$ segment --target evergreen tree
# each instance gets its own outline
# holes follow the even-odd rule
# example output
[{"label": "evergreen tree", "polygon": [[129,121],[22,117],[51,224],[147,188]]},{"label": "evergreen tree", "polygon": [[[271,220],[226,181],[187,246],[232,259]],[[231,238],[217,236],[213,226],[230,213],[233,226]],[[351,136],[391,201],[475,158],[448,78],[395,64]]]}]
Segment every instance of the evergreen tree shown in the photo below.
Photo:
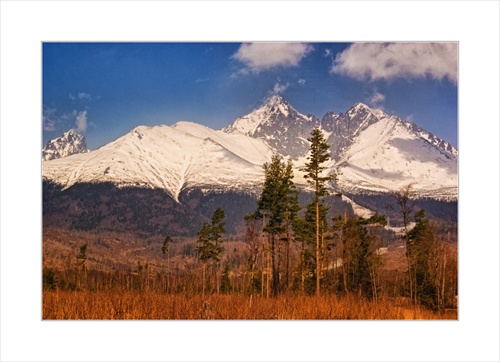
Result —
[{"label": "evergreen tree", "polygon": [[416,299],[423,305],[435,311],[438,307],[438,293],[439,293],[437,281],[437,261],[438,257],[437,252],[437,243],[434,231],[425,215],[425,210],[420,210],[415,215],[416,226],[408,232],[408,247],[407,251],[411,266],[413,282],[415,289]]},{"label": "evergreen tree", "polygon": [[206,267],[206,263],[210,260],[212,260],[217,270],[220,259],[219,255],[223,252],[223,247],[221,246],[223,234],[225,233],[225,222],[223,222],[225,215],[224,210],[220,208],[217,208],[212,216],[211,223],[205,222],[198,233],[198,245],[197,247],[198,257],[203,263],[203,295],[205,291]]},{"label": "evergreen tree", "polygon": [[167,291],[170,291],[170,257],[170,253],[169,248],[170,250],[170,244],[172,243],[172,239],[170,236],[166,236],[163,243],[162,248],[162,253],[167,256]]},{"label": "evergreen tree", "polygon": [[[263,219],[263,229],[270,237],[271,268],[272,272],[272,287],[273,295],[277,296],[280,289],[279,263],[281,262],[281,256],[277,251],[279,241],[286,241],[286,246],[285,250],[286,280],[285,285],[288,285],[288,275],[289,265],[287,261],[289,256],[289,249],[291,234],[291,226],[296,216],[299,209],[298,200],[298,193],[293,182],[293,168],[290,160],[286,164],[281,156],[274,154],[270,163],[264,163],[264,169],[265,179],[262,193],[257,202],[257,207],[256,216]],[[285,237],[279,238],[280,234],[285,234]]]},{"label": "evergreen tree", "polygon": [[79,254],[77,255],[77,259],[80,261],[81,269],[83,273],[83,277],[85,286],[86,287],[88,283],[88,279],[87,260],[87,248],[88,244],[86,243],[82,245],[81,245],[79,250]]},{"label": "evergreen tree", "polygon": [[79,254],[77,255],[77,259],[79,259],[82,267],[82,271],[86,271],[87,267],[86,265],[87,257],[87,248],[88,244],[86,243],[82,245],[81,245],[79,250]]},{"label": "evergreen tree", "polygon": [[224,265],[221,278],[221,292],[224,293],[229,293],[231,289],[231,284],[229,276],[230,271],[230,267],[228,262],[225,262]]},{"label": "evergreen tree", "polygon": [[170,236],[166,236],[163,243],[162,248],[162,253],[168,257],[169,252],[169,248],[171,241],[172,243],[172,238]]},{"label": "evergreen tree", "polygon": [[[299,266],[300,284],[299,288],[301,293],[307,292],[309,294],[312,290],[313,294],[315,292],[316,272],[316,254],[315,250],[316,230],[316,205],[314,201],[306,205],[304,216],[295,218],[293,227],[295,238],[295,242],[299,243],[300,253],[300,262]],[[327,223],[326,218],[328,209],[324,205],[320,203],[320,236],[327,230]]]},{"label": "evergreen tree", "polygon": [[334,229],[338,231],[341,236],[342,248],[342,274],[340,275],[341,281],[340,285],[343,286],[345,292],[357,291],[369,298],[375,296],[374,289],[375,288],[373,274],[376,260],[372,246],[372,241],[368,233],[367,225],[386,225],[386,217],[376,214],[367,219],[361,217],[353,218],[340,217],[334,218]]},{"label": "evergreen tree", "polygon": [[315,249],[316,259],[316,295],[320,295],[321,261],[321,246],[320,242],[321,238],[321,199],[328,194],[327,186],[329,182],[337,179],[337,174],[333,173],[329,175],[323,175],[326,168],[323,164],[330,159],[329,146],[324,138],[322,131],[317,127],[312,131],[309,139],[307,140],[311,143],[308,158],[303,170],[307,173],[303,176],[309,184],[313,187],[314,191],[315,219],[315,239],[316,245]]}]

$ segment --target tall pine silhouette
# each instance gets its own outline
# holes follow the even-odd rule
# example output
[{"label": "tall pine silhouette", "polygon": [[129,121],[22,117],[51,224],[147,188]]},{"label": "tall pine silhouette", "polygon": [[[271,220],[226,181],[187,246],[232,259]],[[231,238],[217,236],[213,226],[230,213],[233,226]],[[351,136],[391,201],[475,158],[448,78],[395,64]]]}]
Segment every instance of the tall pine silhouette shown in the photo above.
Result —
[{"label": "tall pine silhouette", "polygon": [[[263,219],[264,226],[263,230],[269,235],[270,239],[269,251],[271,254],[272,288],[273,295],[277,296],[281,288],[280,279],[280,271],[278,266],[282,260],[278,260],[281,256],[277,251],[278,243],[285,240],[285,289],[288,285],[289,281],[289,252],[291,233],[291,225],[296,216],[299,209],[298,198],[298,193],[293,182],[293,170],[291,161],[285,162],[281,156],[274,154],[270,162],[264,164],[264,168],[265,178],[263,190],[257,203],[258,207],[256,213],[258,217]],[[285,235],[281,239],[279,235]]]},{"label": "tall pine silhouette", "polygon": [[330,160],[329,147],[324,138],[322,131],[317,127],[311,131],[311,136],[307,139],[310,143],[310,148],[308,157],[308,161],[303,169],[307,173],[303,176],[309,184],[313,187],[314,191],[315,220],[316,262],[316,295],[320,296],[321,262],[321,248],[320,244],[321,232],[321,201],[324,196],[328,195],[327,187],[329,182],[337,179],[337,173],[332,173],[325,176],[324,171],[328,168],[323,164]]}]

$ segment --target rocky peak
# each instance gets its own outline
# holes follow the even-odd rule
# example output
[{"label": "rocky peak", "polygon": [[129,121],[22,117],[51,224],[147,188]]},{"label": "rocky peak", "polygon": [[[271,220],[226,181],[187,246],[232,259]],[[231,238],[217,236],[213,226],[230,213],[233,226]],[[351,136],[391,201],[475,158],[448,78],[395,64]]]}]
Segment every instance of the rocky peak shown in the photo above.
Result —
[{"label": "rocky peak", "polygon": [[46,160],[45,161],[68,156],[75,154],[88,152],[87,144],[85,137],[79,134],[75,130],[71,129],[61,136],[57,138],[51,140],[47,142],[45,146],[42,150],[42,160]]}]

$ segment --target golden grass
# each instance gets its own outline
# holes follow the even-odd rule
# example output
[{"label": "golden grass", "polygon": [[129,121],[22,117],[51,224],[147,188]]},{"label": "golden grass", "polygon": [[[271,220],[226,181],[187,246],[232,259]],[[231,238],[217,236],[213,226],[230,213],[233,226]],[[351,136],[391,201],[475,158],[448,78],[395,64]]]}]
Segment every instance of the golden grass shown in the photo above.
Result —
[{"label": "golden grass", "polygon": [[352,296],[337,297],[333,295],[317,296],[283,296],[267,299],[259,296],[229,295],[189,296],[181,294],[167,294],[128,292],[95,292],[81,291],[75,292],[43,291],[43,320],[59,319],[68,320],[109,320],[113,319],[128,320],[199,320],[208,319],[231,320],[263,320],[267,319],[292,320],[394,320],[406,319],[431,320],[457,319],[457,310],[437,313],[422,308],[399,304],[396,300],[385,299],[378,301],[370,301]]}]

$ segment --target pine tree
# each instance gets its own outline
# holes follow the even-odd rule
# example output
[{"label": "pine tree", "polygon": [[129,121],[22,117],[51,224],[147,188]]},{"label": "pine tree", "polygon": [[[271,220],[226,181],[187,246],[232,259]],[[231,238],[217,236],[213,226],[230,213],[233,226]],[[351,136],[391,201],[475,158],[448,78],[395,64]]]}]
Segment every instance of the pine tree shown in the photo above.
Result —
[{"label": "pine tree", "polygon": [[171,242],[172,244],[172,239],[170,236],[166,236],[163,243],[162,248],[162,253],[167,256],[167,290],[169,293],[170,289],[170,249],[169,251]]},{"label": "pine tree", "polygon": [[328,194],[327,186],[330,181],[334,181],[338,178],[336,173],[332,173],[328,175],[323,175],[326,168],[323,164],[330,159],[329,146],[324,138],[322,131],[317,126],[312,132],[308,140],[311,144],[309,154],[307,158],[309,160],[303,169],[306,173],[304,177],[309,184],[313,187],[314,191],[315,218],[316,266],[316,295],[320,296],[321,261],[321,247],[320,243],[321,235],[321,199]]},{"label": "pine tree", "polygon": [[[296,216],[299,209],[298,202],[298,193],[293,182],[293,168],[290,160],[286,164],[281,156],[274,154],[270,163],[264,163],[264,169],[265,179],[262,193],[257,202],[257,207],[256,216],[262,219],[264,224],[263,231],[267,233],[270,237],[270,241],[269,252],[271,253],[272,289],[274,297],[278,295],[280,288],[280,270],[279,265],[281,261],[281,256],[277,251],[279,241],[286,241],[286,256],[289,252],[289,246],[291,235],[291,226]],[[285,284],[288,284],[289,263],[285,259],[286,270],[285,279]],[[284,238],[279,238],[280,234],[285,234]]]},{"label": "pine tree", "polygon": [[415,298],[423,305],[434,310],[438,309],[438,295],[439,291],[436,276],[438,260],[438,250],[436,238],[434,231],[425,215],[425,210],[420,210],[415,215],[416,226],[408,232],[408,247],[407,252],[413,272],[413,283],[415,290]]},{"label": "pine tree", "polygon": [[372,241],[368,234],[367,225],[378,225],[382,226],[386,225],[386,217],[376,214],[367,219],[360,217],[355,218],[339,217],[334,218],[334,228],[341,235],[342,251],[342,265],[341,284],[346,292],[358,291],[366,297],[370,298],[376,295],[373,275],[376,259],[373,252]]},{"label": "pine tree", "polygon": [[[305,212],[302,217],[297,217],[294,222],[293,227],[295,238],[295,242],[299,243],[300,253],[300,262],[299,266],[300,284],[299,288],[301,293],[307,292],[308,294],[315,291],[316,271],[316,252],[315,248],[316,232],[316,205],[314,201],[306,205]],[[326,217],[328,209],[320,203],[320,234],[326,231],[327,225]]]},{"label": "pine tree", "polygon": [[206,269],[206,265],[209,260],[212,260],[217,270],[218,270],[218,264],[220,260],[220,255],[224,248],[221,246],[223,234],[225,233],[225,222],[223,222],[225,215],[224,210],[220,208],[217,208],[212,216],[211,223],[205,222],[198,233],[198,245],[197,247],[198,257],[203,263],[203,296],[205,292]]},{"label": "pine tree", "polygon": [[231,284],[229,275],[230,273],[230,267],[228,262],[227,261],[224,263],[224,267],[222,272],[221,281],[221,292],[224,293],[229,293],[231,289]]},{"label": "pine tree", "polygon": [[79,250],[79,254],[77,255],[77,259],[80,260],[81,268],[83,275],[85,287],[87,287],[88,281],[87,259],[87,248],[88,244],[86,243],[82,245],[81,245]]}]

